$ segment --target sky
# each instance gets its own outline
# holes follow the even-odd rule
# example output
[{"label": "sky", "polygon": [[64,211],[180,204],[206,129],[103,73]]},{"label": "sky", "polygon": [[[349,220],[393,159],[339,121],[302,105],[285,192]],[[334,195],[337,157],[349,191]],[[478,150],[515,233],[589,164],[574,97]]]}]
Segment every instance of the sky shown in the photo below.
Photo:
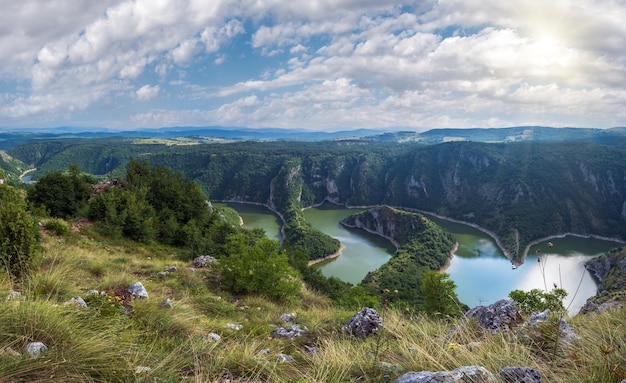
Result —
[{"label": "sky", "polygon": [[626,125],[626,0],[405,0],[0,0],[0,127],[13,129],[64,126],[129,129],[183,126],[273,127],[334,131],[361,128],[420,131],[432,128],[499,127],[529,125],[607,128]]}]

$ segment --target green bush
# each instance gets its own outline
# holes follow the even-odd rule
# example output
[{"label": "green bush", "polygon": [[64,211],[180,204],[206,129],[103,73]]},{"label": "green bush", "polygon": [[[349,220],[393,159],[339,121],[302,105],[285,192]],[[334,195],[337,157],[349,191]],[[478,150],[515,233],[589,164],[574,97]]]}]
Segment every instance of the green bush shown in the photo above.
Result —
[{"label": "green bush", "polygon": [[52,232],[56,235],[58,236],[62,236],[68,233],[69,229],[67,225],[61,221],[57,219],[53,219],[46,221],[44,224],[44,228]]},{"label": "green bush", "polygon": [[545,292],[539,289],[533,289],[528,292],[520,290],[515,290],[509,293],[509,297],[516,302],[519,311],[525,314],[531,314],[545,311],[547,308],[554,312],[564,310],[563,299],[567,296],[567,292],[564,289],[556,288],[549,292]]},{"label": "green bush", "polygon": [[37,245],[39,235],[37,226],[33,218],[26,208],[26,204],[19,194],[16,189],[6,185],[0,184],[0,267],[13,277],[20,279],[38,267],[40,258]]},{"label": "green bush", "polygon": [[220,259],[219,264],[219,269],[223,279],[223,283],[226,288],[237,294],[242,293],[258,293],[271,299],[282,300],[293,297],[300,289],[300,282],[296,277],[296,273],[289,267],[287,255],[283,252],[279,252],[279,242],[267,238],[263,238],[252,245],[247,242],[244,233],[232,235],[229,241],[229,255]]}]

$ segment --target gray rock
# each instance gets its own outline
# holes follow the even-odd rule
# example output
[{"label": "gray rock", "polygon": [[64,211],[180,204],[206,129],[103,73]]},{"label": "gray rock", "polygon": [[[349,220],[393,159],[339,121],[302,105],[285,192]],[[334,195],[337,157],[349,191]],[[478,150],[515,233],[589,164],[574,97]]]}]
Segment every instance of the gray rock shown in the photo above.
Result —
[{"label": "gray rock", "polygon": [[158,279],[165,279],[169,276],[169,272],[163,271],[159,271],[161,272],[158,272],[156,276],[157,276]]},{"label": "gray rock", "polygon": [[498,301],[491,305],[487,306],[477,306],[470,310],[465,314],[465,318],[472,318],[476,319],[480,326],[492,333],[496,333],[510,330],[522,322],[522,317],[518,311],[517,307],[514,301],[506,299]]},{"label": "gray rock", "polygon": [[275,359],[276,361],[281,363],[290,362],[294,361],[294,358],[292,356],[285,354],[281,353],[277,353],[279,354],[276,354]]},{"label": "gray rock", "polygon": [[102,291],[101,293],[99,290],[93,289],[91,289],[86,292],[86,295],[106,295],[106,292]]},{"label": "gray rock", "polygon": [[243,326],[239,324],[235,324],[229,323],[225,326],[236,331],[242,330]]},{"label": "gray rock", "polygon": [[211,263],[213,263],[217,262],[217,259],[211,256],[207,255],[197,256],[193,261],[193,263],[196,268],[204,268],[208,267]]},{"label": "gray rock", "polygon": [[281,327],[276,329],[277,330],[272,331],[271,336],[272,338],[279,337],[283,338],[292,339],[299,337],[308,332],[308,329],[305,327],[301,327],[296,324],[291,326],[291,328],[285,328]]},{"label": "gray rock", "polygon": [[428,371],[416,372],[410,372],[403,375],[394,381],[394,383],[495,383],[497,382],[494,376],[483,367],[475,366],[463,366],[451,371],[432,372]]},{"label": "gray rock", "polygon": [[[559,321],[559,329],[560,333],[559,342],[563,345],[569,345],[575,343],[578,338],[574,328],[568,325],[564,319],[560,318]],[[525,326],[535,327],[541,324],[549,321],[551,313],[549,309],[545,310],[545,311],[531,315],[529,321],[525,323]]]},{"label": "gray rock", "polygon": [[27,353],[32,358],[37,358],[49,348],[42,342],[32,342],[27,344],[25,348],[25,353]]},{"label": "gray rock", "polygon": [[305,353],[310,354],[314,354],[318,352],[317,348],[313,346],[305,345],[304,344],[303,348],[305,352]]},{"label": "gray rock", "polygon": [[550,314],[551,314],[551,310],[547,309],[542,312],[532,314],[529,319],[528,324],[533,325],[537,325],[544,322],[548,321]]},{"label": "gray rock", "polygon": [[296,314],[294,313],[282,313],[280,317],[281,320],[286,323],[292,324],[296,322]]},{"label": "gray rock", "polygon": [[342,326],[342,330],[347,333],[359,337],[366,337],[377,333],[383,326],[383,321],[379,314],[374,309],[366,307],[357,313]]},{"label": "gray rock", "polygon": [[172,300],[169,298],[165,298],[161,303],[161,305],[162,307],[170,309],[173,308]]},{"label": "gray rock", "polygon": [[69,301],[65,302],[65,305],[73,305],[80,308],[86,308],[87,306],[87,304],[82,297],[78,296],[70,299]]},{"label": "gray rock", "polygon": [[16,300],[20,299],[22,296],[20,292],[15,291],[11,291],[7,296],[6,299],[7,301]]},{"label": "gray rock", "polygon": [[145,366],[136,366],[134,370],[135,374],[139,374],[148,373],[152,371],[152,368]]},{"label": "gray rock", "polygon": [[167,272],[172,273],[177,271],[177,267],[175,266],[165,266],[163,269],[163,271]]},{"label": "gray rock", "polygon": [[221,336],[216,333],[208,333],[210,334],[206,334],[203,338],[206,340],[210,340],[214,342],[218,342],[221,340]]},{"label": "gray rock", "polygon": [[136,297],[140,298],[144,298],[148,299],[149,298],[148,293],[144,286],[143,286],[141,282],[136,282],[129,286],[128,291],[133,295]]},{"label": "gray rock", "polygon": [[500,371],[500,375],[506,383],[541,383],[541,375],[540,371],[532,368],[526,367],[506,367]]}]

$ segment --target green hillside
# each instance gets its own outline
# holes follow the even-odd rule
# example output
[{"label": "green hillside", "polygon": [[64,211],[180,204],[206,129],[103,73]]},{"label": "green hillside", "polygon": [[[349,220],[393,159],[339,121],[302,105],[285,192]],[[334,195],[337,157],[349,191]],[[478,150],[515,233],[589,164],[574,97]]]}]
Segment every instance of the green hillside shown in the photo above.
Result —
[{"label": "green hillside", "polygon": [[[550,142],[534,141],[500,144],[469,142],[453,142],[428,146],[412,143],[365,142],[360,140],[318,143],[302,142],[245,142],[189,146],[139,145],[129,140],[106,141],[91,140],[82,144],[77,142],[60,151],[56,146],[44,151],[44,146],[20,146],[10,153],[25,162],[38,158],[42,169],[58,170],[70,163],[77,162],[83,171],[95,174],[114,172],[134,157],[179,171],[195,181],[214,200],[241,201],[265,204],[289,219],[288,230],[294,229],[294,238],[306,236],[307,226],[298,212],[300,208],[328,201],[346,206],[373,206],[385,204],[430,212],[480,226],[493,233],[506,254],[516,263],[522,262],[529,244],[548,236],[566,233],[603,236],[622,240],[626,239],[626,184],[622,181],[626,175],[623,159],[626,155],[626,145],[573,142]],[[335,246],[319,245],[320,253],[333,251]]]}]

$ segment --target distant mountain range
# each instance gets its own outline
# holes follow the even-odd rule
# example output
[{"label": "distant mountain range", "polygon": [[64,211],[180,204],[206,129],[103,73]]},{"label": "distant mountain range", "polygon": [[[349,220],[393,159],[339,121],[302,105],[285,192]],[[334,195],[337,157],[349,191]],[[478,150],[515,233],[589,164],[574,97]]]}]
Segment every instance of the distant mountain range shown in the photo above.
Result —
[{"label": "distant mountain range", "polygon": [[602,143],[606,144],[615,141],[620,144],[626,140],[626,126],[607,129],[587,128],[559,128],[536,126],[527,126],[503,128],[456,128],[434,129],[423,132],[409,131],[390,131],[383,129],[360,129],[331,132],[297,129],[224,127],[218,126],[207,127],[170,127],[154,129],[124,130],[115,130],[100,128],[59,127],[43,129],[23,129],[19,131],[0,128],[0,150],[8,150],[20,144],[43,140],[78,138],[126,137],[171,139],[184,137],[204,142],[207,137],[233,141],[303,141],[307,142],[337,140],[360,140],[380,142],[417,142],[427,144],[435,144],[454,141],[465,141],[499,143],[525,141],[582,141]]}]

